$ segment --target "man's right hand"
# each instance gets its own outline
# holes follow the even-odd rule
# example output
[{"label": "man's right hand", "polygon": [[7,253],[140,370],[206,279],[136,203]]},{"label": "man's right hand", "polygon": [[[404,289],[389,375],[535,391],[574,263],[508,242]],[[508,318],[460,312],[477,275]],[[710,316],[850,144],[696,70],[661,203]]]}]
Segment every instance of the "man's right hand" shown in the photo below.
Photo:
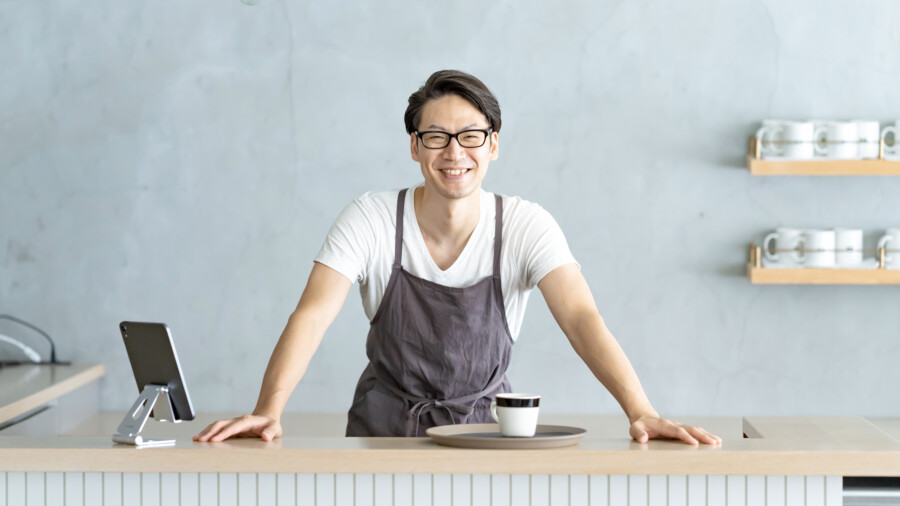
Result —
[{"label": "man's right hand", "polygon": [[233,437],[258,437],[266,441],[270,441],[282,435],[282,427],[278,420],[265,416],[248,414],[228,420],[220,420],[211,424],[198,434],[193,437],[193,441],[206,442],[217,442]]}]

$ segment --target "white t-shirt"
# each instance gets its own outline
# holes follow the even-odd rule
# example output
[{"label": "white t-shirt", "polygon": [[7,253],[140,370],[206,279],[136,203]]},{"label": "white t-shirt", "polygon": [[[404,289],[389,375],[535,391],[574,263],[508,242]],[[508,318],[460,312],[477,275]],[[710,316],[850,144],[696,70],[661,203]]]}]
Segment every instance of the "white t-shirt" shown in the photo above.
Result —
[{"label": "white t-shirt", "polygon": [[[374,193],[369,192],[354,200],[342,211],[332,226],[315,260],[339,272],[350,280],[359,282],[362,301],[366,315],[371,320],[376,313],[391,274],[395,247],[397,190]],[[578,265],[570,251],[561,229],[549,213],[537,204],[515,197],[504,197],[501,257],[501,283],[507,319],[513,340],[518,337],[530,292],[544,276],[559,266],[571,263]],[[446,270],[440,270],[428,251],[417,222],[413,200],[415,187],[411,187],[405,197],[402,255],[401,264],[409,274],[446,286],[466,288],[492,274],[495,206],[494,194],[481,190],[480,218],[465,247],[455,262]]]}]

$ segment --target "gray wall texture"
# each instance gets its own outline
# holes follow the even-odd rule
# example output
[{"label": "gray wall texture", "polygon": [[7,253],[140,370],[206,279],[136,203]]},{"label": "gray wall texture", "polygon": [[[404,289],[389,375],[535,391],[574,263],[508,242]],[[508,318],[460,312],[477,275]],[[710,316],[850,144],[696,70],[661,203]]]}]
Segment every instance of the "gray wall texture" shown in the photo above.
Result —
[{"label": "gray wall texture", "polygon": [[[762,118],[871,118],[889,122],[900,118],[900,3],[893,1],[607,1],[299,2],[268,0],[252,7],[237,1],[0,1],[0,310],[33,321],[56,337],[61,358],[106,364],[103,409],[125,409],[137,394],[117,328],[119,320],[164,321],[172,328],[197,410],[252,410],[268,358],[304,286],[314,256],[334,218],[349,201],[366,191],[399,188],[421,180],[401,121],[407,98],[435,69],[458,68],[479,76],[498,95],[504,115],[499,160],[491,164],[485,189],[538,202],[551,212],[565,231],[607,323],[628,354],[652,402],[663,415],[900,415],[900,319],[898,287],[752,286],[744,275],[748,243],[778,226],[862,227],[869,248],[885,228],[900,226],[900,177],[751,177],[744,167],[747,137]],[[577,357],[536,291],[508,372],[515,389],[543,393],[547,412],[618,413],[620,408]],[[346,411],[365,358],[367,324],[355,287],[287,407],[291,411]],[[19,336],[43,351],[41,339],[2,321],[0,332]]]}]

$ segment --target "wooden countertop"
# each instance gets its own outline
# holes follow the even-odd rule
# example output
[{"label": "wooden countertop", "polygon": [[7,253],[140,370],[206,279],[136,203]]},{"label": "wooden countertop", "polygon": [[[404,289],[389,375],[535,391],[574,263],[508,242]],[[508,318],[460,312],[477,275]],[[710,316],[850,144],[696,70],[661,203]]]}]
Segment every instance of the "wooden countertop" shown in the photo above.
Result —
[{"label": "wooden countertop", "polygon": [[72,365],[19,365],[0,368],[0,424],[26,413],[100,378],[104,375],[105,369],[102,364],[74,364]]},{"label": "wooden countertop", "polygon": [[[108,434],[91,435],[84,424],[70,435],[50,438],[0,437],[0,471],[179,472],[322,473],[607,474],[742,475],[803,475],[900,476],[900,443],[872,421],[859,417],[675,417],[688,423],[699,424],[723,437],[722,447],[691,446],[671,441],[652,441],[644,445],[633,442],[627,435],[627,425],[621,416],[543,415],[540,422],[581,426],[590,430],[578,446],[544,450],[481,450],[441,447],[428,438],[347,438],[329,435],[337,430],[343,432],[343,415],[293,415],[284,417],[287,436],[268,443],[253,438],[213,443],[195,443],[189,438],[216,416],[210,415],[190,424],[159,424],[146,434],[177,435],[175,447],[138,449],[112,443]],[[120,414],[101,414],[93,426],[105,432],[122,418]],[[330,434],[325,437],[295,437],[301,426],[313,433]],[[900,426],[895,419],[880,420],[881,427]],[[742,437],[742,431],[753,437]]]}]

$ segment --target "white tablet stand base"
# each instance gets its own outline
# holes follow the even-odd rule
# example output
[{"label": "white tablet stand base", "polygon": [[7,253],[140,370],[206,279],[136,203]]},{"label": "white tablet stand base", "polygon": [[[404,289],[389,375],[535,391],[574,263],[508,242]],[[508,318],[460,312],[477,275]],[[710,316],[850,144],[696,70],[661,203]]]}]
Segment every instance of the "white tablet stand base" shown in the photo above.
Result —
[{"label": "white tablet stand base", "polygon": [[116,443],[130,444],[138,447],[161,446],[175,445],[175,439],[145,439],[140,433],[150,416],[152,410],[154,414],[154,418],[161,421],[181,422],[175,419],[167,386],[147,384],[122,421],[112,439]]}]

